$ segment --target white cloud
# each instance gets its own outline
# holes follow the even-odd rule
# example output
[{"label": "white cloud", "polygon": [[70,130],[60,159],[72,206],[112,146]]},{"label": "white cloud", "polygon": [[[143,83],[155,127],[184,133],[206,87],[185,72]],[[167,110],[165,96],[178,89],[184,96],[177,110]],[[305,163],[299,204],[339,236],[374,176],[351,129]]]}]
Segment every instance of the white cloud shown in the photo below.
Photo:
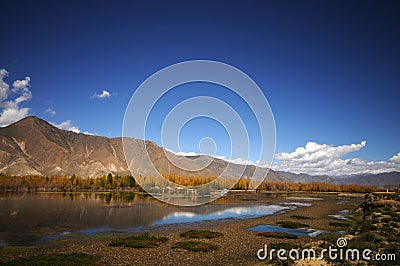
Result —
[{"label": "white cloud", "polygon": [[4,78],[8,76],[8,71],[5,69],[0,69],[0,101],[7,99],[9,90],[9,86],[4,80]]},{"label": "white cloud", "polygon": [[[28,76],[22,80],[18,80],[14,81],[13,85],[10,92],[10,86],[4,80],[9,74],[6,69],[0,69],[0,127],[6,126],[19,120],[29,115],[30,108],[19,106],[24,102],[29,100],[32,98],[32,94],[29,89],[31,78]],[[10,96],[14,96],[14,99],[10,99]]]},{"label": "white cloud", "polygon": [[198,154],[194,152],[175,152],[171,150],[166,149],[169,151],[177,155],[182,156],[197,156],[202,154]]},{"label": "white cloud", "polygon": [[390,158],[390,161],[396,163],[400,163],[400,151],[398,154],[393,156],[393,157]]},{"label": "white cloud", "polygon": [[50,115],[55,115],[56,113],[56,111],[55,110],[51,108],[47,108],[45,111],[45,113],[49,114]]},{"label": "white cloud", "polygon": [[3,109],[0,116],[0,127],[3,127],[13,123],[20,120],[25,117],[29,115],[29,108],[6,108],[8,109]]},{"label": "white cloud", "polygon": [[235,164],[248,165],[255,165],[255,163],[249,160],[246,160],[241,158],[238,158],[229,160],[228,161]]},{"label": "white cloud", "polygon": [[14,93],[20,91],[18,90],[23,90],[23,91],[27,89],[29,87],[29,83],[31,79],[30,78],[28,75],[24,80],[18,80],[14,81],[13,85],[13,89],[12,90]]},{"label": "white cloud", "polygon": [[291,160],[289,161],[308,162],[316,162],[320,161],[324,159],[331,159],[329,160],[340,158],[349,153],[355,151],[357,151],[366,146],[366,141],[363,141],[359,144],[344,145],[335,147],[331,145],[324,144],[320,144],[313,142],[308,142],[305,147],[298,147],[294,152],[290,153],[280,153],[275,155],[275,159],[284,161]]},{"label": "white cloud", "polygon": [[366,141],[363,141],[358,144],[336,146],[324,144],[320,144],[313,142],[308,142],[305,147],[298,147],[294,152],[288,153],[279,153],[274,156],[276,160],[273,164],[273,169],[297,173],[305,173],[313,175],[330,175],[332,176],[358,174],[373,174],[394,171],[400,171],[400,152],[387,161],[364,161],[363,159],[357,158],[343,159],[343,157],[352,152],[360,150],[366,146]]},{"label": "white cloud", "polygon": [[96,98],[100,99],[109,98],[111,97],[111,93],[109,91],[105,90],[103,90],[102,93],[97,94],[96,92],[92,97],[92,98]]},{"label": "white cloud", "polygon": [[[52,122],[49,123],[56,127],[63,130],[71,131],[77,133],[81,133],[81,131],[79,127],[75,125],[72,124],[74,123],[70,120],[65,120],[67,121],[62,122],[59,124]],[[86,131],[85,131],[82,133],[86,135],[90,135],[92,136],[96,135],[96,134]]]},{"label": "white cloud", "polygon": [[[269,162],[254,162],[240,158],[232,159],[228,159],[224,156],[218,155],[210,155],[216,158],[224,160],[232,163],[244,165],[255,165],[261,167],[270,167],[275,170],[282,171],[286,171],[296,173],[306,173],[312,175],[322,175],[337,176],[359,174],[375,174],[396,171],[400,171],[400,152],[392,157],[387,161],[365,161],[360,158],[354,158],[344,159],[345,156],[352,152],[360,150],[366,146],[366,141],[355,144],[335,146],[334,145],[320,144],[313,142],[309,142],[303,147],[299,147],[294,151],[290,153],[279,153],[274,156],[275,160],[271,166]],[[176,152],[167,150],[177,155],[191,156],[202,155],[194,152]]]},{"label": "white cloud", "polygon": [[255,165],[255,163],[250,160],[246,160],[241,158],[229,159],[228,160],[225,156],[215,155],[216,156],[212,156],[218,159],[221,159],[234,164],[245,165]]},{"label": "white cloud", "polygon": [[73,125],[71,120],[67,120],[63,122],[62,122],[59,124],[53,123],[55,122],[50,122],[52,125],[60,129],[71,131],[76,133],[80,133],[80,131],[79,127]]},{"label": "white cloud", "polygon": [[[251,164],[251,165],[255,165],[255,163],[249,160],[241,159],[243,158],[228,159],[224,156],[220,155],[209,155],[209,156],[229,162],[236,164],[246,165]],[[195,156],[204,155],[206,154],[201,154],[194,152],[175,152],[166,148],[164,148],[170,152],[180,156]]]}]

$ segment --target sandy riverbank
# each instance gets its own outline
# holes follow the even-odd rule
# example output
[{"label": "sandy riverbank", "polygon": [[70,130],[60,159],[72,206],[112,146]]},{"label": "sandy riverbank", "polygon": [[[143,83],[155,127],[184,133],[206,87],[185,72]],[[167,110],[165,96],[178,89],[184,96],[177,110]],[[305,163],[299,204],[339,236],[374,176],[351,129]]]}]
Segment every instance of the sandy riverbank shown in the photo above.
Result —
[{"label": "sandy riverbank", "polygon": [[[279,221],[291,221],[307,223],[311,228],[330,231],[339,230],[328,223],[337,221],[327,215],[335,214],[344,209],[352,210],[362,202],[363,198],[342,197],[331,195],[322,195],[323,200],[302,201],[297,199],[288,199],[293,202],[299,201],[312,203],[312,206],[296,208],[297,209],[256,218],[218,221],[209,221],[181,226],[172,226],[149,233],[152,235],[168,237],[168,241],[155,248],[138,249],[123,247],[108,247],[110,241],[121,236],[72,238],[52,242],[48,244],[39,245],[32,248],[0,253],[2,262],[16,257],[50,253],[73,253],[80,252],[99,256],[101,264],[110,265],[254,265],[260,263],[256,255],[257,251],[266,244],[284,242],[299,246],[314,241],[316,238],[302,237],[295,239],[278,239],[259,236],[255,233],[246,229],[261,224],[268,224],[275,225]],[[208,242],[218,245],[218,250],[209,252],[195,252],[173,249],[174,243],[185,240],[179,234],[190,229],[206,229],[220,232],[224,235],[217,238],[200,241]],[[235,194],[229,196],[239,198],[255,200],[271,204],[282,202],[283,197],[265,199],[260,194]],[[310,220],[301,220],[291,217],[295,215],[310,217]],[[322,197],[316,193],[312,197]]]}]

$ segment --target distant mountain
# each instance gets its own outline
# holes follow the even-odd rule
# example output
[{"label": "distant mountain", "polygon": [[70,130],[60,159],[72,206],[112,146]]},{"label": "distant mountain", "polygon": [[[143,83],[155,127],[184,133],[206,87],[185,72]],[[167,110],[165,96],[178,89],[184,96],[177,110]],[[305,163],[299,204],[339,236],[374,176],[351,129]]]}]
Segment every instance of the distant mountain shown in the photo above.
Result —
[{"label": "distant mountain", "polygon": [[280,171],[276,171],[276,173],[288,179],[293,182],[302,183],[321,182],[335,184],[337,184],[337,180],[334,178],[330,177],[326,175],[311,175],[303,173],[297,174],[289,172]]},{"label": "distant mountain", "polygon": [[335,184],[350,184],[367,185],[371,185],[381,187],[392,185],[400,185],[400,172],[395,172],[375,174],[361,175],[356,175],[341,177],[332,177],[325,175],[318,175],[314,176],[303,173],[297,174],[288,172],[280,171],[276,171],[276,173],[288,179],[293,182],[304,183],[317,182],[321,182]]},{"label": "distant mountain", "polygon": [[390,172],[388,173],[372,174],[353,176],[349,177],[339,178],[338,179],[341,183],[350,184],[350,183],[362,185],[374,185],[378,187],[382,187],[392,185],[399,185],[400,183],[400,172]]},{"label": "distant mountain", "polygon": [[[74,174],[86,177],[93,177],[105,175],[109,173],[123,175],[128,175],[129,173],[123,150],[122,138],[110,138],[80,134],[59,129],[39,118],[32,116],[23,119],[6,127],[0,129],[0,172],[18,175],[41,175],[46,176],[63,175],[70,176]],[[257,177],[261,178],[268,172],[267,179],[277,181],[289,181],[271,170],[250,165],[246,166],[242,172],[244,166],[231,163],[204,155],[200,155],[193,158],[176,155],[158,146],[153,142],[147,141],[144,149],[143,141],[131,138],[125,138],[126,144],[132,152],[129,163],[133,171],[132,175],[145,175],[151,173],[154,166],[161,174],[174,174],[190,176],[218,176],[224,172],[225,176],[239,177],[241,176],[248,177],[256,173]],[[198,163],[212,158],[211,164],[203,170],[197,171],[186,171],[177,167],[168,160],[166,154],[177,162],[182,163],[186,169],[198,169]],[[149,165],[148,161],[144,160],[147,152],[154,165]]]}]

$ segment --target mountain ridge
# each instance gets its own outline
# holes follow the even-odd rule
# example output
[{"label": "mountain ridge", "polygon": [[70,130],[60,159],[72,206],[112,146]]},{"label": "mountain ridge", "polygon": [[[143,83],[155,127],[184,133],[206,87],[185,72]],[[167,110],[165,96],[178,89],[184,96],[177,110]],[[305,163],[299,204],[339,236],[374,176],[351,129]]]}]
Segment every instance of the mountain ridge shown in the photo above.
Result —
[{"label": "mountain ridge", "polygon": [[367,174],[353,175],[341,177],[330,176],[326,175],[310,175],[305,173],[301,173],[297,174],[289,172],[281,171],[276,171],[276,173],[288,179],[292,182],[304,183],[319,182],[341,185],[346,184],[352,184],[382,187],[388,186],[399,185],[400,183],[400,172],[388,172],[376,174]]},{"label": "mountain ridge", "polygon": [[[225,175],[237,177],[241,176],[249,177],[258,172],[260,178],[268,172],[267,179],[278,181],[287,181],[287,179],[266,168],[262,168],[247,164],[243,170],[241,165],[233,164],[223,160],[212,157],[212,163],[204,169],[190,172],[180,169],[168,161],[167,155],[177,161],[184,163],[186,169],[197,169],[194,161],[189,160],[184,156],[179,156],[160,147],[154,142],[145,140],[145,151],[143,147],[143,141],[131,138],[124,138],[124,142],[134,153],[129,163],[133,172],[129,171],[124,154],[122,137],[114,138],[109,138],[101,136],[96,136],[62,130],[35,116],[30,116],[0,129],[0,172],[16,175],[34,175],[49,176],[60,175],[71,176],[75,174],[84,177],[96,177],[110,173],[114,175],[145,175],[151,173],[150,169],[154,167],[162,174],[174,174],[190,176],[218,176],[223,173],[226,167]],[[146,152],[155,166],[153,166],[144,160]],[[200,155],[200,159],[205,160],[210,157],[206,155]]]},{"label": "mountain ridge", "polygon": [[[30,116],[0,129],[0,172],[15,175],[33,175],[50,176],[61,175],[66,176],[79,175],[83,177],[96,177],[106,175],[110,173],[114,175],[147,175],[155,172],[150,170],[155,168],[160,174],[174,174],[186,176],[216,176],[220,175],[238,177],[252,177],[254,173],[256,178],[262,178],[267,175],[267,180],[304,183],[321,182],[335,184],[345,184],[374,185],[380,187],[400,184],[400,172],[373,174],[355,175],[343,177],[335,177],[326,175],[314,176],[303,173],[297,174],[249,165],[245,166],[228,162],[224,160],[205,155],[187,156],[178,155],[158,146],[155,142],[146,140],[143,146],[143,140],[124,138],[130,150],[134,151],[129,163],[133,172],[129,171],[125,158],[122,137],[112,138],[101,136],[96,136],[62,130],[35,116]],[[198,169],[196,163],[211,160],[210,166],[198,171],[188,171],[178,168],[167,159],[171,158],[187,169]],[[146,152],[153,163],[150,165],[149,161],[144,160]]]}]

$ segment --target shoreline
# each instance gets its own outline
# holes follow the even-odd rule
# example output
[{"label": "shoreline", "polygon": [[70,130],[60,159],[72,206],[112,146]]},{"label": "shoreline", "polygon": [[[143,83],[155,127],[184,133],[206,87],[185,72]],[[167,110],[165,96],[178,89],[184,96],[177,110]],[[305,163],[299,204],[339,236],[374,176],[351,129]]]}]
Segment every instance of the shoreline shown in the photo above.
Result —
[{"label": "shoreline", "polygon": [[[295,240],[289,239],[277,239],[258,236],[256,232],[246,230],[251,227],[262,224],[276,225],[278,221],[288,221],[299,222],[299,220],[290,216],[298,215],[310,217],[311,219],[300,222],[304,222],[314,229],[331,231],[338,230],[328,224],[337,220],[327,215],[333,215],[344,209],[354,210],[362,201],[359,197],[339,196],[335,194],[281,192],[276,194],[293,195],[312,195],[317,196],[324,195],[323,200],[315,200],[307,201],[313,206],[305,206],[294,209],[254,218],[215,220],[210,220],[182,225],[177,224],[160,226],[155,230],[151,231],[150,235],[167,237],[168,241],[155,248],[138,249],[122,247],[111,247],[107,244],[114,239],[121,238],[123,234],[107,236],[77,237],[55,240],[47,244],[42,244],[32,247],[23,248],[19,251],[9,252],[0,252],[0,261],[6,261],[18,257],[25,257],[38,254],[61,253],[85,253],[99,256],[104,265],[235,265],[239,264],[250,265],[260,263],[256,255],[257,251],[266,244],[278,242],[284,242],[293,245],[302,246],[319,238],[299,237]],[[194,252],[176,249],[172,248],[174,243],[185,240],[179,234],[190,229],[203,230],[210,230],[220,232],[223,236],[213,239],[205,239],[204,242],[211,243],[218,245],[218,249],[210,252]],[[250,193],[243,192],[229,194],[228,197],[243,198],[257,197],[258,202],[271,204],[282,202],[282,195],[275,198],[262,199],[263,193]],[[346,204],[336,204],[341,200],[348,200]],[[14,249],[9,246],[9,250]]]}]

